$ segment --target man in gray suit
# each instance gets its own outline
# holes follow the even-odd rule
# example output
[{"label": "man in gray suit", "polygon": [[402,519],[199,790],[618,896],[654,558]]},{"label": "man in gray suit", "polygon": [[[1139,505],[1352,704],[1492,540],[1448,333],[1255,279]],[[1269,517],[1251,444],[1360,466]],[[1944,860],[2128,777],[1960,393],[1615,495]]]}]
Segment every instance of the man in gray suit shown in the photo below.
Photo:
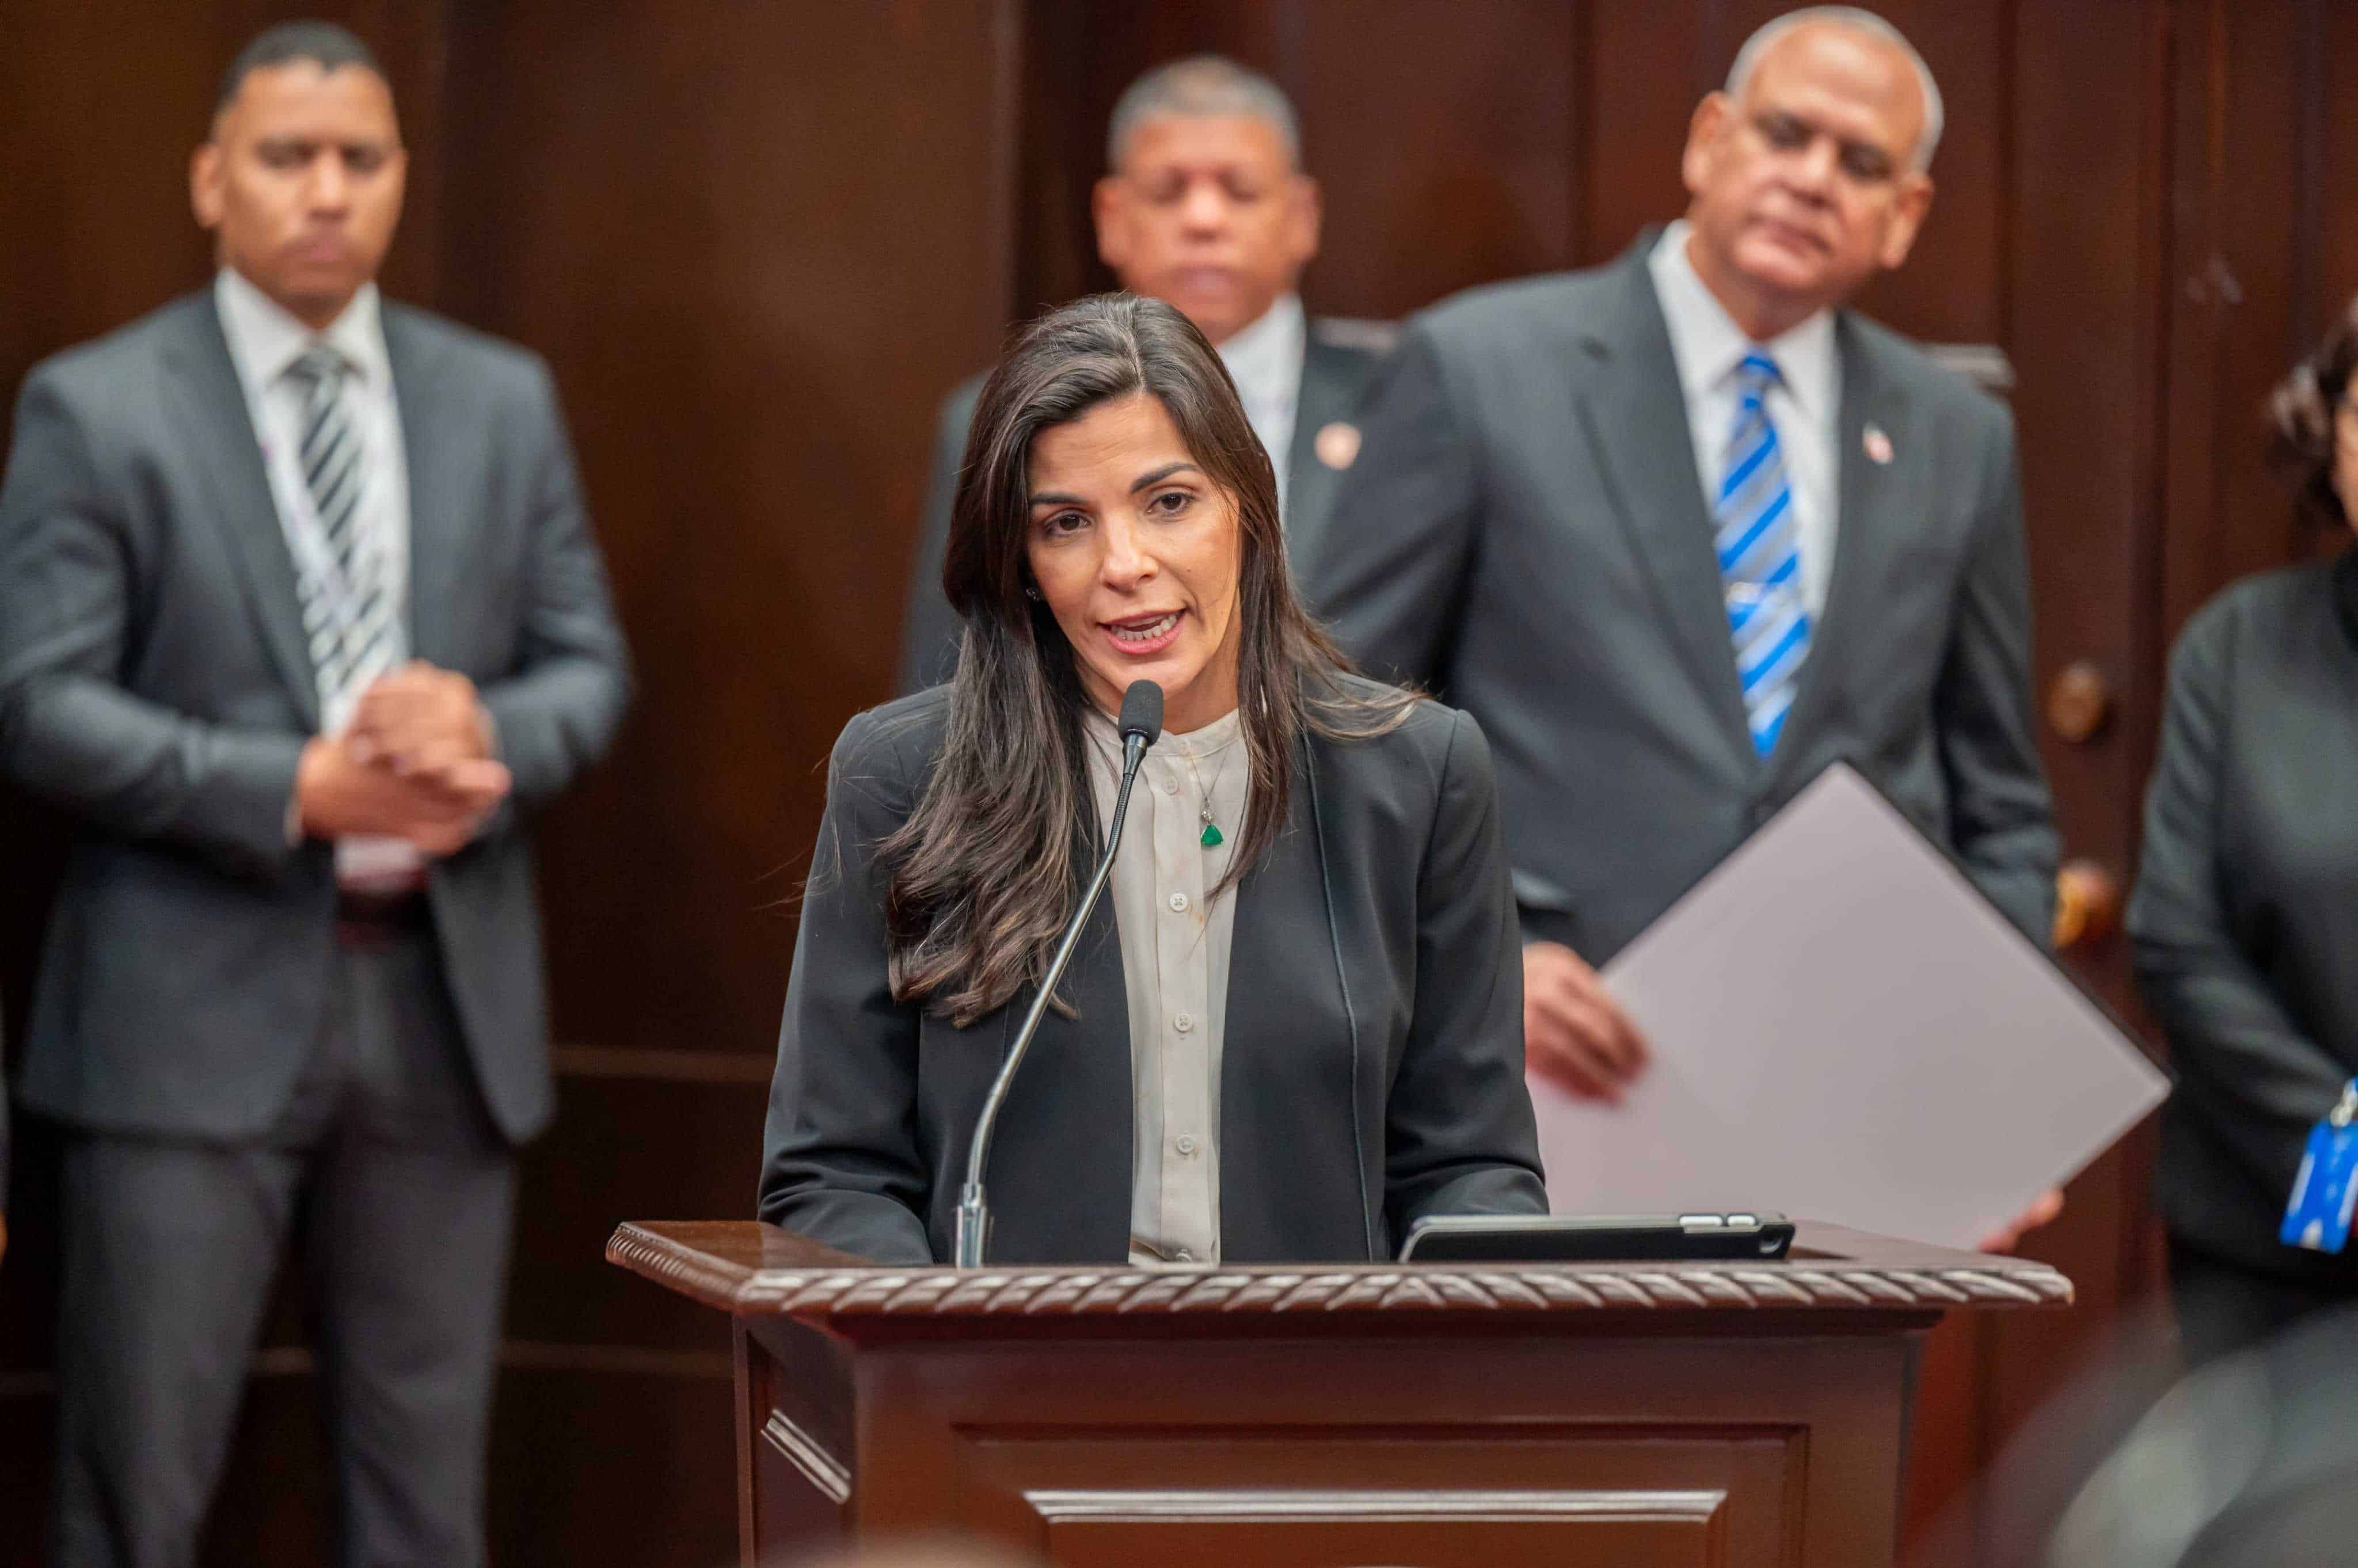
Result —
[{"label": "man in gray suit", "polygon": [[265,32],[232,66],[190,189],[221,262],[212,286],[36,368],[23,387],[0,507],[0,766],[80,820],[44,954],[22,1073],[26,1104],[64,1124],[57,1563],[186,1564],[222,1464],[269,1283],[289,1243],[304,1266],[337,1473],[339,1562],[480,1563],[485,1423],[499,1336],[517,1146],[552,1115],[533,872],[521,815],[562,789],[609,742],[626,701],[627,666],[546,367],[527,353],[380,298],[372,281],[398,218],[406,168],[389,88],[363,45],[340,28],[299,23]]},{"label": "man in gray suit", "polygon": [[[1295,288],[1318,246],[1321,213],[1317,183],[1301,169],[1298,119],[1284,93],[1269,79],[1219,57],[1196,57],[1157,67],[1128,88],[1113,111],[1108,136],[1108,172],[1094,189],[1093,211],[1100,255],[1127,290],[1174,304],[1221,351],[1253,427],[1277,470],[1282,517],[1297,564],[1325,526],[1338,483],[1358,451],[1357,414],[1367,387],[1393,334],[1385,323],[1306,319]],[[982,376],[958,386],[941,409],[903,630],[899,688],[905,694],[948,678],[955,669],[962,625],[942,592],[953,496]]]},{"label": "man in gray suit", "polygon": [[2058,847],[2028,705],[2029,605],[2012,429],[2005,412],[1899,338],[1843,308],[1870,276],[1903,263],[1928,208],[1942,108],[1930,70],[1887,23],[1844,6],[1781,17],[1747,43],[1726,84],[1696,109],[1682,161],[1688,215],[1605,268],[1477,289],[1425,312],[1410,326],[1367,412],[1365,444],[1305,583],[1347,648],[1377,673],[1426,683],[1477,718],[1495,748],[1524,936],[1527,1043],[1532,1063],[1580,1093],[1610,1099],[1643,1063],[1645,1044],[1595,972],[1824,768],[1845,761],[1873,781],[2026,934],[2044,939]]}]

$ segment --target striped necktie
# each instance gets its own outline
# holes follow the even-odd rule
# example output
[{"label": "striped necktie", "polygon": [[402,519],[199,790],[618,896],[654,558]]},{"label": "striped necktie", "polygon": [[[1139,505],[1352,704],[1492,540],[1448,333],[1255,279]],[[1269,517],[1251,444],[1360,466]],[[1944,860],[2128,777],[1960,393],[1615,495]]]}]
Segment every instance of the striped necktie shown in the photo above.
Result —
[{"label": "striped necktie", "polygon": [[1737,370],[1739,398],[1714,510],[1717,557],[1749,730],[1758,754],[1765,758],[1772,752],[1795,696],[1810,638],[1810,616],[1801,589],[1798,524],[1778,432],[1766,409],[1767,391],[1782,379],[1773,359],[1757,348],[1747,353]]},{"label": "striped necktie", "polygon": [[394,607],[384,583],[381,552],[367,550],[362,509],[366,455],[342,395],[350,369],[336,350],[321,345],[307,351],[286,373],[303,395],[298,455],[331,574],[314,571],[301,574],[303,622],[322,705],[331,710],[399,660]]}]

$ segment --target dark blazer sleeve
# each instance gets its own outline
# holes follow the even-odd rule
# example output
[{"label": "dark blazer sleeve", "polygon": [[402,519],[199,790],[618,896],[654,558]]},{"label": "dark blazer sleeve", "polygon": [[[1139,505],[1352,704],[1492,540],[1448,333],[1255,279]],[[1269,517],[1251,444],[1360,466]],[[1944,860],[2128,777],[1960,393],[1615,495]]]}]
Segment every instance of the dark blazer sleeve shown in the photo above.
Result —
[{"label": "dark blazer sleeve", "polygon": [[0,766],[27,788],[116,834],[189,848],[233,874],[262,880],[283,876],[298,862],[286,823],[304,738],[291,731],[204,722],[132,695],[119,684],[133,627],[133,546],[95,463],[82,413],[47,371],[36,370],[20,395],[6,479],[0,486]]},{"label": "dark blazer sleeve", "polygon": [[2140,871],[2127,917],[2140,992],[2162,1025],[2185,1088],[2179,1104],[2202,1120],[2266,1190],[2289,1193],[2310,1126],[2334,1107],[2346,1074],[2322,1046],[2306,1036],[2235,940],[2223,902],[2216,825],[2221,805],[2224,735],[2232,690],[2232,619],[2216,604],[2189,625],[2172,657],[2160,749],[2147,795]]},{"label": "dark blazer sleeve", "polygon": [[2055,877],[2061,850],[2030,710],[2030,598],[2016,452],[2011,423],[2001,414],[1993,419],[1984,446],[1980,511],[1961,583],[1951,637],[1933,696],[1939,750],[1947,784],[1951,843],[1970,880],[2020,929],[2043,946],[2050,941]]},{"label": "dark blazer sleeve", "polygon": [[1456,713],[1444,765],[1433,827],[1420,876],[1413,1018],[1388,1101],[1385,1184],[1388,1217],[1398,1239],[1422,1216],[1457,1213],[1544,1214],[1548,1210],[1524,1069],[1520,943],[1487,744],[1473,719]]},{"label": "dark blazer sleeve", "polygon": [[625,643],[611,604],[603,565],[585,513],[570,445],[551,379],[537,360],[521,443],[533,455],[532,503],[524,591],[522,654],[517,673],[483,687],[480,697],[494,720],[499,755],[514,774],[515,801],[528,806],[562,792],[610,743],[629,699],[631,671]]},{"label": "dark blazer sleeve", "polygon": [[918,1011],[893,1000],[888,985],[882,878],[873,856],[876,845],[906,819],[916,788],[871,713],[848,725],[831,756],[827,806],[801,913],[767,1119],[758,1217],[880,1263],[926,1264],[933,1259],[923,1216],[929,1176],[916,1140]]},{"label": "dark blazer sleeve", "polygon": [[969,427],[979,393],[979,380],[963,384],[946,400],[939,414],[905,612],[897,691],[903,696],[949,679],[955,674],[964,623],[948,603],[941,586],[950,529],[952,506]]},{"label": "dark blazer sleeve", "polygon": [[1302,572],[1306,598],[1353,658],[1376,677],[1433,688],[1443,678],[1451,629],[1471,563],[1479,495],[1472,453],[1453,413],[1440,358],[1426,330],[1413,325],[1379,377],[1362,422],[1362,445]]}]

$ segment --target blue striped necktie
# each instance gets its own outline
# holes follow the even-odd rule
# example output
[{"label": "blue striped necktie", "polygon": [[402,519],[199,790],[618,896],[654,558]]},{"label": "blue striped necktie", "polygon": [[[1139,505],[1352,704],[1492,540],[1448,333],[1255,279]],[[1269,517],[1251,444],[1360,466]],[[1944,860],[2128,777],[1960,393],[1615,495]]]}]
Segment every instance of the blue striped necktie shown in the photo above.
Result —
[{"label": "blue striped necktie", "polygon": [[1765,406],[1768,390],[1782,379],[1774,360],[1757,347],[1746,354],[1737,370],[1739,399],[1714,507],[1716,550],[1733,644],[1751,738],[1759,756],[1771,754],[1790,708],[1811,638],[1810,618],[1801,590],[1798,527],[1779,438]]}]

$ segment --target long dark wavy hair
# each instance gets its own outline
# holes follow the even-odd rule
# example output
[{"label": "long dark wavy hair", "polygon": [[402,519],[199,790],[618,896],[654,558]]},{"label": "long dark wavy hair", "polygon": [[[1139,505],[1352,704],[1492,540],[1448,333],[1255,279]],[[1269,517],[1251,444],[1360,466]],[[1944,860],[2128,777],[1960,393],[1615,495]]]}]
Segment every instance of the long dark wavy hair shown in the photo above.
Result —
[{"label": "long dark wavy hair", "polygon": [[1249,807],[1222,889],[1242,878],[1288,822],[1297,749],[1307,732],[1352,740],[1396,728],[1417,698],[1412,694],[1346,686],[1349,664],[1304,609],[1288,571],[1272,463],[1254,435],[1222,361],[1187,318],[1163,302],[1116,293],[1089,297],[1050,312],[1024,329],[980,393],[955,496],[943,587],[966,623],[945,737],[930,783],[909,818],[881,845],[892,994],[966,1026],[1040,980],[1098,845],[1081,806],[1090,801],[1082,720],[1087,702],[1073,651],[1047,604],[1028,595],[1029,458],[1037,436],[1105,403],[1144,392],[1163,404],[1191,456],[1231,504],[1242,535],[1238,619],[1240,727],[1249,762]]},{"label": "long dark wavy hair", "polygon": [[2336,484],[2338,410],[2351,395],[2353,378],[2358,378],[2358,298],[2351,300],[2320,340],[2273,392],[2267,407],[2273,433],[2269,454],[2277,467],[2296,483],[2302,514],[2312,524],[2331,529],[2352,522]]}]

